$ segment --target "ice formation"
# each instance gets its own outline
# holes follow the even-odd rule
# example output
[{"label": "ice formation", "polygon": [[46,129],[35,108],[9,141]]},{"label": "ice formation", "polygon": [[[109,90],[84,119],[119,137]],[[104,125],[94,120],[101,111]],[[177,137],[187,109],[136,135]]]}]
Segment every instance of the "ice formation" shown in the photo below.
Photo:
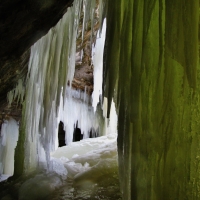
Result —
[{"label": "ice formation", "polygon": [[[18,138],[19,129],[18,124],[15,119],[10,118],[10,119],[6,121],[2,124],[0,136],[0,177],[2,174],[7,175],[13,175],[14,169],[14,154],[15,148],[17,144]],[[0,179],[1,181],[1,177]]]},{"label": "ice formation", "polygon": [[93,57],[94,73],[93,71],[94,77],[94,90],[92,96],[92,105],[94,109],[94,113],[96,111],[96,107],[99,101],[99,97],[100,99],[102,95],[102,91],[103,67],[103,58],[104,48],[106,29],[106,19],[104,19],[103,27],[102,28],[102,33],[101,30],[98,31],[97,38],[96,42],[92,49],[93,51]]},{"label": "ice formation", "polygon": [[22,200],[30,200],[43,199],[47,196],[57,188],[62,185],[62,180],[57,174],[51,173],[53,174],[38,174],[32,178],[31,178],[24,182],[20,188],[19,193],[19,199]]},{"label": "ice formation", "polygon": [[[60,148],[51,154],[53,160],[56,158],[61,160],[68,172],[68,176],[72,178],[79,179],[86,174],[91,173],[98,169],[100,170],[102,166],[107,162],[107,166],[113,162],[107,161],[112,158],[116,166],[117,154],[116,135],[114,134],[109,134],[109,135],[96,138],[89,138],[76,143],[71,143],[70,145],[63,147]],[[98,176],[96,175],[98,174],[94,175],[92,176]],[[87,176],[90,177],[91,179],[91,176]],[[103,168],[106,169],[106,167]]]},{"label": "ice formation", "polygon": [[110,113],[110,117],[108,118],[106,118],[106,113],[108,108],[107,107],[107,98],[104,97],[104,102],[103,106],[104,110],[105,123],[106,131],[105,129],[106,134],[117,134],[118,132],[117,127],[118,129],[118,116],[117,116],[115,104],[113,100],[112,100],[111,104]]},{"label": "ice formation", "polygon": [[64,103],[61,99],[61,105],[60,107],[58,117],[59,115],[59,120],[57,121],[62,121],[64,124],[64,129],[66,132],[66,144],[68,144],[73,141],[72,140],[73,138],[74,124],[75,126],[78,121],[78,126],[83,134],[83,138],[87,138],[89,137],[89,133],[91,129],[92,128],[98,132],[99,131],[102,135],[103,129],[103,120],[100,116],[100,113],[96,112],[94,114],[92,106],[90,104],[90,97],[85,93],[78,91],[73,90],[69,88],[67,88],[67,96],[64,101]]},{"label": "ice formation", "polygon": [[98,138],[91,138],[85,139],[79,142],[72,143],[67,146],[62,147],[51,153],[51,162],[55,164],[53,164],[53,168],[50,172],[46,173],[39,173],[30,177],[26,180],[24,180],[19,190],[19,199],[23,200],[27,200],[44,199],[53,192],[64,184],[64,180],[66,179],[66,175],[70,178],[74,178],[76,185],[82,184],[80,185],[86,186],[86,184],[94,184],[99,178],[103,177],[107,174],[117,170],[118,162],[117,155],[116,134],[110,134],[106,136],[102,136]]},{"label": "ice formation", "polygon": [[[75,0],[73,6],[67,12],[56,26],[49,31],[49,33],[32,46],[28,72],[26,93],[24,111],[23,125],[25,136],[25,171],[28,172],[41,167],[50,168],[50,152],[55,150],[58,146],[58,140],[57,136],[58,130],[58,125],[61,120],[64,124],[64,128],[66,132],[66,143],[68,144],[72,141],[74,125],[78,120],[78,125],[84,135],[84,139],[88,137],[88,133],[91,128],[98,129],[101,125],[99,121],[98,113],[92,112],[92,108],[89,104],[88,98],[86,95],[82,101],[75,98],[74,95],[85,96],[81,92],[75,92],[70,89],[70,85],[74,75],[76,51],[76,42],[79,20],[83,5],[84,18],[83,16],[83,30],[87,25],[89,19],[93,22],[96,0],[86,1]],[[100,1],[101,14],[99,11],[100,18],[102,18],[103,12],[104,0]],[[85,12],[85,8],[89,12]]]},{"label": "ice formation", "polygon": [[12,106],[11,105],[14,100],[16,100],[16,102],[21,104],[22,103],[24,99],[25,91],[24,81],[23,79],[19,79],[17,85],[16,83],[16,87],[7,94],[8,106]]},{"label": "ice formation", "polygon": [[[72,90],[70,86],[74,74],[76,46],[76,37],[80,14],[83,4],[84,17],[83,28],[83,32],[89,18],[92,24],[95,8],[95,0],[87,1],[74,0],[74,7],[68,9],[62,20],[31,48],[31,52],[27,82],[24,111],[24,115],[22,123],[22,128],[24,133],[25,145],[25,172],[30,172],[36,170],[35,175],[31,175],[24,181],[19,190],[19,199],[23,200],[38,199],[44,199],[56,189],[62,186],[67,177],[73,178],[77,184],[81,184],[86,180],[91,183],[111,172],[113,169],[117,171],[117,147],[116,143],[117,133],[117,117],[113,101],[110,112],[110,120],[107,119],[103,120],[99,110],[101,103],[97,106],[100,97],[102,93],[102,76],[103,54],[106,26],[106,20],[103,24],[102,34],[99,30],[97,42],[93,47],[94,81],[94,91],[92,99],[86,93]],[[58,146],[58,125],[61,120],[64,125],[64,129],[66,133],[66,146],[56,149]],[[78,126],[84,134],[84,140],[72,144],[74,126],[78,121]],[[105,136],[90,139],[88,134],[91,128],[99,131],[101,135],[106,134]],[[16,90],[8,95],[9,104],[11,104],[15,93],[21,94],[20,83]],[[101,19],[103,11],[104,1],[102,0],[99,6],[99,13]],[[106,99],[104,99],[104,113],[107,108]],[[2,145],[4,140],[2,139]]]}]

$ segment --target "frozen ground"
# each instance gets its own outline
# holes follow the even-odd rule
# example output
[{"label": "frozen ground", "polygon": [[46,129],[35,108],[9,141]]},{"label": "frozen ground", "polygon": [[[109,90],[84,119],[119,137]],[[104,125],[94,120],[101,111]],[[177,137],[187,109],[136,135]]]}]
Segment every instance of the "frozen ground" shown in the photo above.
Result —
[{"label": "frozen ground", "polygon": [[3,192],[0,188],[0,199],[5,200],[13,199],[26,200],[51,199],[53,200],[66,199],[70,200],[95,199],[113,200],[122,199],[119,191],[118,168],[117,156],[116,135],[108,135],[97,138],[86,139],[79,142],[75,142],[60,148],[51,154],[51,165],[49,172],[38,172],[31,175],[8,184],[4,183],[3,188]]}]

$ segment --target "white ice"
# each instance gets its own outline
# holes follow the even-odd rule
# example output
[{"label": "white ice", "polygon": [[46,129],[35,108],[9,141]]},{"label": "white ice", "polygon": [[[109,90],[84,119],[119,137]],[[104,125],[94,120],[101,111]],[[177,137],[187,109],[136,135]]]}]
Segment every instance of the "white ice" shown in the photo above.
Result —
[{"label": "white ice", "polygon": [[[58,134],[58,125],[60,121],[64,122],[64,128],[66,131],[66,144],[71,143],[73,135],[74,122],[78,121],[78,125],[82,132],[84,132],[84,137],[87,137],[88,130],[93,127],[97,129],[96,115],[90,111],[90,107],[80,102],[72,102],[69,89],[68,88],[72,81],[74,75],[76,54],[76,42],[79,22],[82,10],[82,6],[85,7],[88,12],[84,12],[83,30],[87,26],[88,20],[94,21],[95,0],[88,1],[82,0],[75,0],[72,7],[69,7],[66,13],[56,26],[49,31],[47,35],[43,37],[31,47],[31,53],[30,57],[26,88],[25,104],[25,115],[23,123],[25,126],[26,139],[25,137],[25,173],[33,171],[39,167],[48,168],[50,167],[50,152],[55,150],[58,145],[57,132]],[[8,98],[11,102],[13,92]]]},{"label": "white ice", "polygon": [[94,46],[93,44],[92,53],[93,54],[92,59],[94,67],[94,73],[93,71],[94,81],[94,90],[92,94],[92,100],[93,98],[92,105],[94,109],[94,113],[96,111],[96,107],[102,94],[103,70],[103,59],[104,47],[106,32],[106,19],[104,19],[102,30],[99,30],[97,36],[96,43]]},{"label": "white ice", "polygon": [[42,199],[48,196],[55,190],[59,188],[63,185],[66,178],[73,178],[76,182],[81,184],[81,181],[87,179],[90,183],[98,179],[99,177],[112,172],[113,169],[117,168],[118,164],[117,157],[117,147],[116,143],[117,135],[115,134],[109,134],[109,135],[96,138],[85,139],[79,142],[72,143],[68,146],[58,148],[55,152],[51,153],[51,161],[53,164],[53,170],[46,173],[39,173],[25,181],[21,186],[19,192],[19,200],[31,200]]},{"label": "white ice", "polygon": [[[110,116],[114,118],[110,120],[113,122],[109,124],[106,136],[102,136],[97,138],[90,138],[86,139],[76,142],[71,143],[67,146],[60,147],[55,151],[51,153],[51,158],[52,168],[46,173],[41,173],[37,174],[33,177],[25,181],[20,188],[19,193],[19,200],[28,200],[43,199],[62,186],[67,178],[71,178],[75,180],[76,184],[81,185],[92,184],[97,182],[95,181],[102,177],[102,178],[116,170],[118,166],[117,145],[117,132],[115,131],[117,128],[117,123],[114,102],[111,107],[111,114]],[[108,130],[110,131],[108,134]],[[105,107],[106,110],[106,104]]]},{"label": "white ice", "polygon": [[[2,174],[10,176],[11,175],[13,175],[14,171],[14,154],[18,139],[19,129],[18,123],[12,118],[9,119],[2,124],[0,136],[0,175]],[[0,179],[2,179],[1,177]]]},{"label": "white ice", "polygon": [[61,100],[61,104],[58,115],[58,122],[61,121],[64,123],[64,129],[66,133],[65,137],[65,141],[67,145],[71,143],[73,140],[74,124],[75,126],[78,121],[78,128],[80,128],[83,135],[83,138],[87,138],[89,137],[89,133],[92,127],[95,131],[98,131],[99,129],[100,135],[103,135],[103,121],[101,120],[100,113],[96,112],[96,113],[93,112],[93,108],[90,104],[90,97],[85,93],[80,91],[76,91],[69,88],[67,90],[67,95],[63,103]]}]

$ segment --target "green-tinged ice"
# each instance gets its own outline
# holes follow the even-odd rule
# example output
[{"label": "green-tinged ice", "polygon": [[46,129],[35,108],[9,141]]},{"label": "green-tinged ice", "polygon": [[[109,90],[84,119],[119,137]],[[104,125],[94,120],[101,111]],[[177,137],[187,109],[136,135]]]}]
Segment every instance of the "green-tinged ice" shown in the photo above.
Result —
[{"label": "green-tinged ice", "polygon": [[118,141],[118,145],[121,187],[123,192],[123,199],[140,200],[195,200],[200,199],[200,98],[200,74],[198,45],[199,11],[199,0],[119,0],[114,4],[112,0],[108,0],[107,24],[107,30],[104,78],[104,94],[111,102],[113,94],[114,95],[119,117],[118,130],[119,134]]}]

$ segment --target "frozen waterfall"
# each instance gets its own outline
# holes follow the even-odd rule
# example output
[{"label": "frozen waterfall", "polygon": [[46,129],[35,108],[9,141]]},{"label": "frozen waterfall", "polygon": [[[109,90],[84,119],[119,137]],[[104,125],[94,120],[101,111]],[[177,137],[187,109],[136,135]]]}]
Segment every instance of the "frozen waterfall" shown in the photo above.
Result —
[{"label": "frozen waterfall", "polygon": [[[83,20],[82,41],[84,36],[84,29],[89,21],[93,24],[96,1],[75,0],[73,7],[69,8],[67,12],[56,26],[49,31],[49,33],[32,46],[28,69],[28,74],[26,80],[26,88],[23,88],[23,82],[21,79],[16,87],[17,88],[8,93],[9,106],[15,98],[21,103],[24,98],[23,109],[23,116],[20,132],[24,138],[25,142],[24,147],[24,171],[27,176],[22,181],[18,194],[18,198],[22,200],[39,199],[44,199],[50,195],[57,195],[54,191],[64,185],[69,180],[73,179],[78,186],[87,186],[91,191],[91,187],[96,187],[103,195],[102,188],[96,184],[106,177],[115,182],[118,176],[118,163],[116,139],[117,139],[117,117],[113,101],[110,112],[110,119],[106,118],[105,112],[107,112],[107,98],[102,99],[102,84],[103,58],[106,27],[106,19],[102,24],[104,1],[99,1],[99,19],[102,26],[98,32],[96,42],[91,44],[92,50],[92,60],[94,67],[94,90],[92,97],[84,92],[72,89],[71,85],[74,75],[76,55],[76,40],[78,36],[78,27],[82,9],[84,15]],[[17,141],[15,138],[15,144],[9,144],[13,148],[9,163],[13,165],[8,173],[2,165],[8,165],[4,157],[0,153],[0,167],[1,173],[12,175],[14,167],[14,150]],[[65,135],[65,146],[58,148],[59,139],[58,132],[60,121]],[[75,127],[79,128],[84,139],[78,142],[73,142],[74,132]],[[14,119],[5,123],[2,127],[2,139],[0,138],[1,145],[5,144],[3,136],[10,137],[8,133],[4,133],[5,126],[9,127],[9,123],[14,123]],[[100,137],[96,138],[89,138],[92,131],[98,133]],[[118,184],[111,183],[110,187],[115,190],[119,191]],[[67,200],[74,197],[66,196]],[[67,195],[72,195],[69,190]],[[14,128],[18,131],[18,125]],[[88,193],[88,199],[92,195]],[[90,9],[90,13],[85,11]],[[91,27],[93,33],[93,25]]]},{"label": "frozen waterfall", "polygon": [[[106,98],[102,99],[102,94],[103,58],[106,27],[106,21],[103,15],[103,11],[105,4],[104,0],[99,0],[98,16],[101,24],[100,29],[97,34],[97,38],[93,45],[91,42],[94,83],[94,91],[91,97],[85,92],[72,89],[71,85],[74,75],[76,55],[76,42],[79,32],[78,27],[81,15],[83,14],[82,41],[84,37],[84,29],[91,23],[91,32],[94,33],[94,14],[96,7],[96,0],[84,1],[86,0],[75,0],[73,7],[69,8],[67,12],[56,26],[49,31],[49,33],[32,46],[28,69],[28,74],[26,79],[20,80],[14,89],[8,93],[8,101],[10,106],[13,100],[23,104],[23,116],[20,125],[20,131],[16,121],[11,119],[2,125],[0,141],[0,172],[2,180],[13,174],[14,166],[14,150],[16,146],[19,132],[20,134],[15,158],[23,161],[23,165],[16,165],[17,167],[22,166],[24,175],[10,184],[19,186],[15,194],[8,190],[0,197],[12,199],[28,200],[43,199],[59,199],[59,194],[66,199],[100,199],[110,197],[117,199],[121,198],[119,187],[118,172],[117,137],[117,116],[114,101],[110,110],[110,119],[107,119],[106,113],[108,109]],[[59,125],[62,121],[62,128],[65,133],[65,142],[66,146],[58,147],[59,139],[58,135],[59,131]],[[80,129],[83,139],[77,142],[73,142],[75,129]],[[92,132],[98,133],[98,138],[89,138]],[[24,149],[23,155],[19,149]],[[7,145],[6,141],[13,141]],[[26,82],[26,88],[24,88],[24,82]],[[73,185],[69,182],[73,180]],[[108,190],[112,191],[107,193]]]},{"label": "frozen waterfall", "polygon": [[[106,22],[104,19],[103,28],[100,26],[95,44],[91,44],[93,51],[94,79],[94,91],[92,98],[84,92],[76,91],[71,88],[71,83],[73,79],[74,75],[76,55],[76,40],[79,36],[79,23],[81,18],[83,24],[82,31],[82,40],[89,22],[91,25],[91,42],[93,41],[94,33],[94,18],[96,10],[96,1],[75,0],[73,5],[58,23],[58,24],[49,31],[47,35],[43,37],[31,47],[31,52],[28,69],[28,73],[26,79],[20,79],[15,89],[11,90],[8,94],[8,104],[11,105],[14,100],[22,104],[23,102],[23,114],[20,128],[21,138],[24,142],[18,142],[18,149],[24,149],[24,155],[19,152],[20,160],[24,160],[21,165],[26,173],[39,169],[45,169],[49,170],[51,167],[50,156],[50,152],[55,151],[58,147],[58,126],[61,121],[65,132],[65,144],[70,144],[73,140],[73,134],[75,127],[80,129],[84,139],[89,137],[94,132],[99,135],[105,135],[107,122],[102,115],[101,109],[102,101],[96,109],[101,95],[102,79],[103,54],[106,26]],[[99,23],[102,24],[104,6],[105,2],[101,0],[98,5],[98,13]],[[7,161],[3,161],[5,153],[1,150],[1,174],[6,172],[2,171],[3,167]],[[3,124],[1,134],[3,138],[4,130],[5,123]],[[13,151],[12,162],[14,162],[14,150]],[[1,148],[3,149],[3,139],[2,140]],[[26,84],[26,89],[24,86],[24,81]],[[83,13],[83,19],[80,17]],[[15,150],[15,146],[11,145]],[[9,172],[10,175],[14,172]]]}]

